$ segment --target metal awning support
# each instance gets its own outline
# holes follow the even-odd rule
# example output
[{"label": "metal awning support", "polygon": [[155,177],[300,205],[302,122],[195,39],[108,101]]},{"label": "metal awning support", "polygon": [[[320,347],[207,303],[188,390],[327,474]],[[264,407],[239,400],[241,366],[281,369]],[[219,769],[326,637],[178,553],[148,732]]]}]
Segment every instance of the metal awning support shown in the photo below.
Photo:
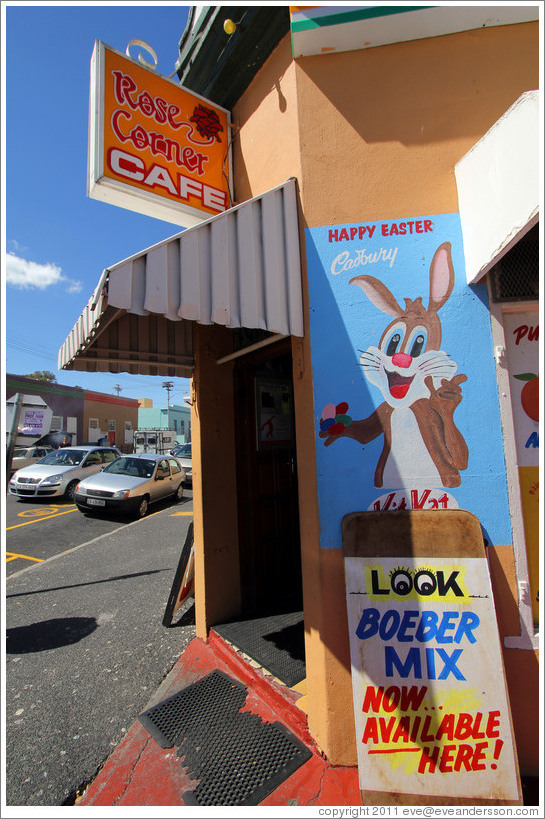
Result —
[{"label": "metal awning support", "polygon": [[301,273],[296,191],[296,180],[292,180],[138,253],[104,271],[90,300],[59,351],[59,368],[91,371],[130,372],[146,374],[190,376],[193,368],[192,322],[261,329],[277,334],[303,336]]}]

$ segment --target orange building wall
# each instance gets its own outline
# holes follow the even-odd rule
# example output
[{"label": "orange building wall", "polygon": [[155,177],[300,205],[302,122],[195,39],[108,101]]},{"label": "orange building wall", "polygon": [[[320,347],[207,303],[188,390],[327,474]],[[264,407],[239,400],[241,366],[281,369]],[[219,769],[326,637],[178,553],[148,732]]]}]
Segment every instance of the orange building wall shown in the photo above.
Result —
[{"label": "orange building wall", "polygon": [[[283,40],[233,111],[238,131],[234,144],[235,198],[240,202],[296,175],[299,185],[303,227],[458,211],[454,165],[524,91],[539,87],[537,23],[491,28],[354,52],[292,60],[289,36]],[[319,548],[319,537],[310,344],[307,332],[304,340],[293,340],[305,616],[309,726],[314,737],[334,764],[357,765],[355,742],[342,554]],[[537,660],[533,651],[503,650],[522,775],[538,771],[538,722],[529,711],[537,701]],[[519,634],[513,549],[509,543],[493,550],[492,561],[494,594],[502,634]],[[303,283],[305,291],[306,274],[303,245]]]},{"label": "orange building wall", "polygon": [[305,214],[310,226],[359,220],[394,218],[418,214],[455,212],[458,208],[454,165],[524,91],[539,87],[538,48],[538,23],[497,27],[324,57],[303,58],[297,61],[297,83],[303,152],[301,185]]},{"label": "orange building wall", "polygon": [[235,126],[235,137],[233,143],[234,191],[236,201],[241,202],[266,191],[284,182],[292,176],[301,179],[301,159],[297,103],[296,66],[292,59],[290,38],[286,36],[254,80],[250,88],[234,108],[232,120]]},{"label": "orange building wall", "polygon": [[83,432],[83,440],[87,441],[89,434],[89,419],[98,419],[100,430],[106,434],[108,430],[108,421],[112,420],[116,421],[115,441],[116,447],[125,444],[125,421],[130,421],[134,431],[138,428],[138,401],[131,399],[125,399],[100,393],[86,392],[84,403]]}]

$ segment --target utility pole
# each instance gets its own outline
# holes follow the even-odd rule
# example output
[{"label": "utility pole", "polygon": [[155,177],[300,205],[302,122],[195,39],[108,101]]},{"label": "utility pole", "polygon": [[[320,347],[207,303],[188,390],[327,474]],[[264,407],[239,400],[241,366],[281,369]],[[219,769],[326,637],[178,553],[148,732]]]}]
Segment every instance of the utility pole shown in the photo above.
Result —
[{"label": "utility pole", "polygon": [[119,384],[116,384],[113,389],[114,389],[118,397],[122,388],[121,387]]},{"label": "utility pole", "polygon": [[174,386],[172,381],[164,381],[161,386],[167,390],[167,429],[170,429],[170,417],[169,412],[170,396],[170,392]]}]

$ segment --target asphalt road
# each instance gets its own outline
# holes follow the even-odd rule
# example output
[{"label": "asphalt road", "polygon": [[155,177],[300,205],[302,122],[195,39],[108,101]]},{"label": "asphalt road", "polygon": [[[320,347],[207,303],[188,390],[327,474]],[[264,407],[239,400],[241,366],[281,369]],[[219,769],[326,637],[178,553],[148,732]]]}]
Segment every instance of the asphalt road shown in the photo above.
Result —
[{"label": "asphalt road", "polygon": [[[175,615],[173,627],[164,628],[162,619],[189,524],[192,520],[192,498],[187,496],[179,504],[158,506],[142,521],[88,519],[77,511],[8,531],[7,535],[32,531],[34,546],[23,553],[36,552],[40,542],[55,540],[57,552],[39,562],[8,556],[8,566],[20,566],[6,577],[6,636],[5,675],[6,707],[6,763],[5,782],[7,806],[57,806],[73,804],[78,791],[89,783],[141,712],[194,635],[194,611],[191,600]],[[81,523],[89,523],[86,540],[81,537]],[[14,524],[8,513],[7,528],[21,521],[16,515]],[[13,554],[13,540],[6,547]]]},{"label": "asphalt road", "polygon": [[[21,500],[8,493],[5,504],[6,534],[6,547],[7,555],[6,572],[8,576],[34,563],[39,562],[104,534],[129,525],[135,518],[119,515],[89,515],[80,512],[74,504],[63,498]],[[173,502],[169,499],[150,507],[150,513],[169,508]],[[191,499],[192,491],[187,489],[183,492]]]}]

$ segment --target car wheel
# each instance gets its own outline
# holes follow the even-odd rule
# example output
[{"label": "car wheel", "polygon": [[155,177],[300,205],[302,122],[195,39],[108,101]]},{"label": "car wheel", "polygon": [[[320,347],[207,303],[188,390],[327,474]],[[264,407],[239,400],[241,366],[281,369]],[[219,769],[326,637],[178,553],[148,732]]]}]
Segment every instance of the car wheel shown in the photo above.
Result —
[{"label": "car wheel", "polygon": [[143,496],[140,502],[137,509],[137,516],[142,519],[147,513],[149,506],[149,500],[147,496]]},{"label": "car wheel", "polygon": [[180,501],[183,497],[184,489],[183,483],[181,483],[178,487],[176,491],[174,496],[176,501]]},{"label": "car wheel", "polygon": [[68,486],[65,492],[65,497],[72,502],[74,502],[75,492],[78,481],[72,481]]}]

